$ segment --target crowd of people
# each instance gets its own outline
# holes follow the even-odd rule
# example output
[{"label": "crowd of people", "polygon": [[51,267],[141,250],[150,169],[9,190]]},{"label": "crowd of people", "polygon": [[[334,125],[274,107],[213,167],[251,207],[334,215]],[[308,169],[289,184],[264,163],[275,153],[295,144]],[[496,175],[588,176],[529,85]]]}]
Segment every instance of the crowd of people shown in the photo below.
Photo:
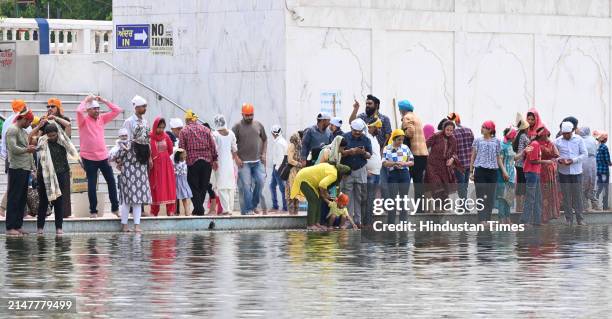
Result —
[{"label": "crowd of people", "polygon": [[[569,116],[561,122],[559,133],[553,139],[536,109],[531,109],[525,114],[518,113],[516,120],[497,137],[496,123],[488,120],[482,124],[478,135],[462,124],[459,114],[452,113],[442,119],[437,126],[422,123],[410,101],[403,100],[396,104],[402,117],[400,128],[393,129],[389,117],[380,113],[380,99],[368,94],[364,112],[359,113],[361,106],[356,100],[349,118],[350,131],[342,132],[343,119],[324,113],[317,114],[316,124],[294,133],[286,140],[279,125],[272,126],[269,134],[261,123],[254,119],[255,107],[247,102],[241,106],[242,119],[230,128],[222,114],[215,115],[212,125],[202,123],[192,110],[186,111],[184,119],[156,117],[151,126],[146,119],[147,101],[138,95],[132,99],[133,114],[125,120],[115,145],[108,151],[106,144],[105,127],[123,112],[122,108],[99,96],[89,96],[82,101],[75,112],[80,139],[79,152],[72,142],[71,119],[65,116],[60,99],[49,99],[46,114],[38,119],[22,99],[12,101],[13,114],[6,120],[2,130],[0,153],[5,159],[8,182],[5,207],[7,235],[23,236],[22,227],[29,187],[34,187],[38,194],[37,222],[38,232],[43,232],[46,217],[54,210],[56,233],[61,234],[63,219],[71,216],[70,183],[70,162],[80,162],[86,174],[90,216],[98,217],[97,183],[99,170],[106,181],[112,213],[120,217],[123,232],[140,232],[140,219],[147,205],[151,215],[158,216],[163,205],[168,216],[179,215],[182,207],[183,215],[232,215],[235,189],[239,190],[240,212],[243,216],[278,212],[297,215],[300,201],[307,201],[307,228],[314,230],[372,227],[374,198],[408,196],[412,180],[415,198],[447,199],[455,192],[460,199],[468,199],[468,181],[474,180],[477,198],[484,204],[477,209],[479,220],[484,223],[492,219],[492,211],[496,207],[500,222],[509,223],[511,209],[522,212],[521,223],[538,225],[560,217],[560,211],[564,210],[566,222],[584,224],[583,212],[589,202],[592,209],[600,209],[600,198],[603,193],[602,209],[608,209],[608,192],[610,157],[607,146],[608,133],[579,126],[576,118]],[[272,167],[269,187],[273,207],[269,211],[263,198],[268,158]],[[387,222],[407,220],[408,208],[387,211]],[[417,213],[433,211],[422,204],[413,208]],[[134,228],[128,228],[128,218],[132,213]],[[101,113],[101,103],[109,110]]]}]

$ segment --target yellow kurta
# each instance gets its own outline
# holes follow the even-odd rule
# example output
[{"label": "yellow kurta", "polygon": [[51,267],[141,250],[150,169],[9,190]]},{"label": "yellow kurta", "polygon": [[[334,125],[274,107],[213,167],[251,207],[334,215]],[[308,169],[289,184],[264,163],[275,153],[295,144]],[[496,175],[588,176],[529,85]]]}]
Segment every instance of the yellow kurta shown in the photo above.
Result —
[{"label": "yellow kurta", "polygon": [[322,163],[317,165],[301,169],[297,174],[291,187],[291,199],[295,199],[299,196],[304,196],[301,191],[300,186],[302,182],[306,182],[314,191],[318,196],[320,187],[326,189],[337,180],[337,169],[333,166],[327,163]]}]

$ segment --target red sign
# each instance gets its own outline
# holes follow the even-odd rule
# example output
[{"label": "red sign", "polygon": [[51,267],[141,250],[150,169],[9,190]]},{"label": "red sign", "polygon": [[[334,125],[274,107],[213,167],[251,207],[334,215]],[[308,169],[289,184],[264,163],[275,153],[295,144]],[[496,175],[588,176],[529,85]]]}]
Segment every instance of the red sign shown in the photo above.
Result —
[{"label": "red sign", "polygon": [[0,51],[0,67],[7,67],[11,65],[12,65],[14,57],[14,50],[10,49],[4,51]]}]

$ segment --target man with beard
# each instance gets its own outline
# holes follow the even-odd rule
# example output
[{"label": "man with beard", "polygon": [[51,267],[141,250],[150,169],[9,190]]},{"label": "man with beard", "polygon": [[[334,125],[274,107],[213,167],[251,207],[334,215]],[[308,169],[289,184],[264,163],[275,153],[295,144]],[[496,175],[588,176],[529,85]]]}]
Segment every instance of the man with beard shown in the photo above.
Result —
[{"label": "man with beard", "polygon": [[124,121],[124,125],[123,127],[127,130],[128,134],[128,140],[132,139],[135,128],[140,125],[148,129],[148,123],[144,116],[147,110],[147,101],[140,96],[136,95],[132,100],[132,102],[134,109],[134,114]]},{"label": "man with beard", "polygon": [[260,202],[261,193],[264,185],[267,143],[267,138],[264,126],[259,122],[254,119],[254,105],[245,102],[242,107],[242,120],[233,126],[232,130],[236,136],[237,150],[237,155],[235,159],[238,169],[238,185],[242,200],[241,215],[253,215],[261,212],[256,209]]},{"label": "man with beard", "polygon": [[357,118],[361,118],[365,123],[374,123],[378,118],[382,122],[382,126],[379,130],[379,132],[376,137],[381,147],[386,144],[390,136],[391,132],[390,118],[380,113],[380,100],[376,97],[372,95],[367,95],[366,102],[366,108],[364,113],[357,114],[360,107],[359,102],[355,100],[353,107],[353,111],[348,121],[351,123]]}]

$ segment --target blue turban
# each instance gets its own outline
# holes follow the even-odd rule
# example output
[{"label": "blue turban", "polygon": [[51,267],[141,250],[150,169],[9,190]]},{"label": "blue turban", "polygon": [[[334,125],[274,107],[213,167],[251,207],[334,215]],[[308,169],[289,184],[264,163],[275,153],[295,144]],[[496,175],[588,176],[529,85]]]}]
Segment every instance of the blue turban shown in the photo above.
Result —
[{"label": "blue turban", "polygon": [[415,111],[414,110],[414,106],[407,100],[402,100],[398,102],[398,106],[400,111],[411,112]]}]

